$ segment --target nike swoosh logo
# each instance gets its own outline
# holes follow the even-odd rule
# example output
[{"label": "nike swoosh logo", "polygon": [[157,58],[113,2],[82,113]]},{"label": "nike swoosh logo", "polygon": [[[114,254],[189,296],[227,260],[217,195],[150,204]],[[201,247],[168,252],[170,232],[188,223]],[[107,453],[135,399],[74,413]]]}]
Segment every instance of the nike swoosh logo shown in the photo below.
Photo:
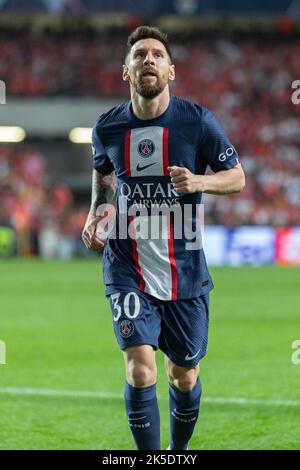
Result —
[{"label": "nike swoosh logo", "polygon": [[143,419],[147,417],[148,416],[142,416],[144,417],[134,418],[128,418],[128,420],[133,421],[135,421]]},{"label": "nike swoosh logo", "polygon": [[182,416],[187,416],[194,415],[194,412],[184,413],[178,412],[176,408],[174,409],[174,413],[175,413]]},{"label": "nike swoosh logo", "polygon": [[139,164],[136,166],[136,170],[138,171],[142,171],[149,167],[150,167],[156,164],[158,162],[154,162],[154,163],[149,164],[141,167]]},{"label": "nike swoosh logo", "polygon": [[188,353],[185,357],[185,360],[191,360],[195,358],[196,358],[200,351],[200,350],[193,356],[189,356],[189,355]]}]

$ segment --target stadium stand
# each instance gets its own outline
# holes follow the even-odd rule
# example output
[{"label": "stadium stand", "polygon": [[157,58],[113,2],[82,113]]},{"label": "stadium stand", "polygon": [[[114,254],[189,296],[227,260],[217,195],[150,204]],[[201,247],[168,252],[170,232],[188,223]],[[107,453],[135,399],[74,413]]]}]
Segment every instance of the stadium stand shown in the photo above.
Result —
[{"label": "stadium stand", "polygon": [[[206,223],[233,226],[241,224],[280,227],[298,225],[300,218],[300,141],[299,127],[300,105],[294,106],[291,100],[291,84],[300,74],[300,43],[297,36],[287,35],[282,30],[282,34],[229,36],[185,35],[184,40],[178,36],[173,39],[173,51],[177,72],[177,78],[171,92],[192,99],[208,107],[218,116],[238,150],[247,175],[247,186],[241,195],[221,198],[206,195]],[[1,31],[0,77],[6,82],[8,96],[25,97],[79,96],[101,98],[117,98],[121,101],[128,99],[128,89],[120,77],[124,54],[124,35],[105,36],[82,30],[81,34],[48,32],[43,34],[25,31],[13,32]],[[2,146],[0,150],[0,219],[18,229],[30,231],[30,248],[23,246],[21,252],[38,252],[37,234],[41,232],[45,219],[51,225],[54,233],[66,240],[79,239],[85,208],[74,205],[72,192],[66,187],[55,185],[46,171],[45,158],[34,148]],[[68,247],[63,257],[75,249]],[[66,228],[66,217],[71,221]]]}]

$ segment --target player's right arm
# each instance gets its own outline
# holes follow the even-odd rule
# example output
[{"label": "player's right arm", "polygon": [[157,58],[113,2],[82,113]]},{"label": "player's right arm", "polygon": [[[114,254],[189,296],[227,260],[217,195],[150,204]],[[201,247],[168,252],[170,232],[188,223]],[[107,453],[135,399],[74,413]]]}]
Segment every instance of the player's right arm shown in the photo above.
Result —
[{"label": "player's right arm", "polygon": [[104,217],[105,213],[111,213],[110,208],[114,201],[115,189],[115,181],[114,168],[107,154],[107,151],[100,137],[103,133],[101,126],[101,122],[104,115],[102,115],[94,127],[92,133],[93,165],[94,167],[92,179],[92,188],[91,205],[85,226],[83,230],[82,237],[84,243],[87,248],[91,250],[97,251],[103,248],[105,241],[101,237],[101,221]]},{"label": "player's right arm", "polygon": [[101,221],[106,211],[108,204],[113,204],[115,191],[115,182],[114,171],[111,174],[105,175],[94,169],[92,179],[92,190],[91,205],[84,229],[83,228],[82,238],[85,245],[89,250],[97,251],[103,248],[105,241],[99,238],[99,234],[101,233]]}]

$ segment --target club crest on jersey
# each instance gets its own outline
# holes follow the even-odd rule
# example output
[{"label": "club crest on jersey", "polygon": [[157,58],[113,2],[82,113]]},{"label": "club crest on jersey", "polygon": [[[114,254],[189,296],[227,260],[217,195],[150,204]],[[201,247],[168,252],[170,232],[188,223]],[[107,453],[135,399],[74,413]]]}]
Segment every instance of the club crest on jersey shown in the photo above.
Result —
[{"label": "club crest on jersey", "polygon": [[155,146],[153,141],[149,139],[143,139],[138,145],[138,152],[141,157],[146,158],[152,156],[155,150]]},{"label": "club crest on jersey", "polygon": [[134,325],[132,321],[128,320],[123,320],[120,324],[120,333],[123,338],[126,338],[131,337],[134,331]]}]

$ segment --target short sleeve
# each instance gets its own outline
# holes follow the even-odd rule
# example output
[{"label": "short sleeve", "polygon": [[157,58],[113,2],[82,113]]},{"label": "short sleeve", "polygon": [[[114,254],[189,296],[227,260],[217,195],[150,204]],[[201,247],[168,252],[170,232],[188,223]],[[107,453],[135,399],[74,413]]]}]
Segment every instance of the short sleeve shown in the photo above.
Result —
[{"label": "short sleeve", "polygon": [[237,165],[239,161],[237,153],[233,145],[230,141],[221,125],[215,116],[209,111],[205,109],[203,119],[202,135],[200,143],[200,153],[206,164],[208,164],[214,172],[230,169]]},{"label": "short sleeve", "polygon": [[92,132],[92,143],[93,161],[93,165],[96,170],[105,175],[112,173],[115,170],[111,162],[99,137],[96,126],[94,126]]}]

